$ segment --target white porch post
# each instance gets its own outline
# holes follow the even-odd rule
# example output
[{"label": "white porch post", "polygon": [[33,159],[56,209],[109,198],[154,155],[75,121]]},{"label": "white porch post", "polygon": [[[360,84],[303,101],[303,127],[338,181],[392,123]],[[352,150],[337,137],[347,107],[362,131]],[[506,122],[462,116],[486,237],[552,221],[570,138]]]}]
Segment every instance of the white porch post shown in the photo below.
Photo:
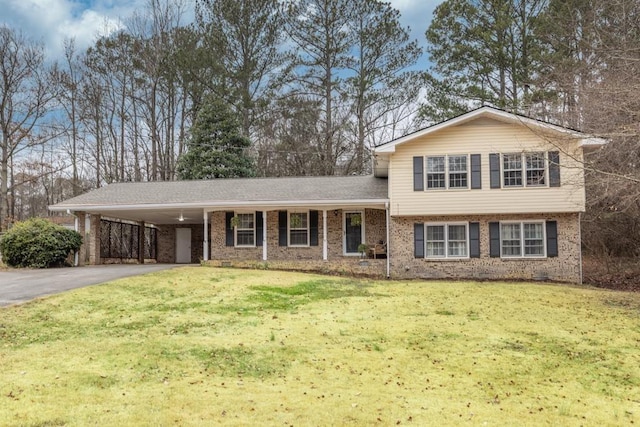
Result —
[{"label": "white porch post", "polygon": [[328,257],[328,248],[327,229],[327,209],[323,210],[323,261],[327,261]]},{"label": "white porch post", "polygon": [[263,224],[262,223],[263,228],[262,245],[262,253],[263,251],[262,257],[263,261],[267,261],[267,217],[268,213],[265,209],[263,212],[262,218]]},{"label": "white porch post", "polygon": [[209,229],[208,225],[209,213],[205,210],[203,215],[204,225],[204,230],[203,251],[203,257],[204,261],[208,261],[209,259]]},{"label": "white porch post", "polygon": [[[75,216],[74,223],[74,230],[79,233],[80,233],[79,220],[78,216]],[[75,267],[79,266],[79,252],[78,250],[74,252],[74,265]],[[83,234],[82,238],[84,241],[85,236]]]}]

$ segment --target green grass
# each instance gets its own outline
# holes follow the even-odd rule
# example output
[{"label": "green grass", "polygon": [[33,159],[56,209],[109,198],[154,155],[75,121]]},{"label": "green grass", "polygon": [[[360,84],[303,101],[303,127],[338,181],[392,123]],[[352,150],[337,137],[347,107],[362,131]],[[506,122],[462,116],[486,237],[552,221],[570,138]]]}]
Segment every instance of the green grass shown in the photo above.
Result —
[{"label": "green grass", "polygon": [[283,272],[186,267],[83,289],[0,310],[0,426],[44,426],[285,425],[629,425],[640,422],[640,295],[564,285],[509,283],[372,281]]}]

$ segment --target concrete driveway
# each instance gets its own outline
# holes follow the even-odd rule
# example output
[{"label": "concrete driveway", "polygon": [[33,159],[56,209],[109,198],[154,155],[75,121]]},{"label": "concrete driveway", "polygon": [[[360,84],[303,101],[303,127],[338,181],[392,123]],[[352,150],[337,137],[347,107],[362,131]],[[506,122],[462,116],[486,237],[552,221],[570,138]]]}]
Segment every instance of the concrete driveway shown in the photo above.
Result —
[{"label": "concrete driveway", "polygon": [[111,265],[89,266],[69,268],[45,269],[19,269],[7,271],[0,271],[0,306],[22,303],[38,297],[59,293],[69,290],[102,283],[120,278],[138,275],[173,268],[179,266],[174,264],[146,264],[142,265],[132,264],[130,265]]}]

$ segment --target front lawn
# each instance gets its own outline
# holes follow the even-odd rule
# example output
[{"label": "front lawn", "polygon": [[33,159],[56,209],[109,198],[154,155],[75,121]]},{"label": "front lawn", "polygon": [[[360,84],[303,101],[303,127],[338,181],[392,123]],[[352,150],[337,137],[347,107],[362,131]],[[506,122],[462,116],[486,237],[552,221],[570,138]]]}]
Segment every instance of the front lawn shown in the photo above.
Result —
[{"label": "front lawn", "polygon": [[0,425],[17,426],[141,426],[230,424],[235,425],[449,425],[627,425],[640,422],[640,295],[564,285],[508,283],[372,281],[283,272],[187,267],[87,288],[17,306],[0,309]]}]

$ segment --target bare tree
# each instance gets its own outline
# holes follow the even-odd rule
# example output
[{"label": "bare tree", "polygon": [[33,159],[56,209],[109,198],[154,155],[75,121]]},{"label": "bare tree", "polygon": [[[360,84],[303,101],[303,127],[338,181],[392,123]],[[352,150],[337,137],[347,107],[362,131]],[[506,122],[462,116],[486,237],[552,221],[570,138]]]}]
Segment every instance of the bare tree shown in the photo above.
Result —
[{"label": "bare tree", "polygon": [[9,166],[13,158],[21,152],[43,143],[52,137],[51,130],[46,127],[48,108],[54,96],[52,92],[51,75],[44,63],[44,50],[42,45],[26,38],[23,34],[3,25],[0,29],[0,189],[0,230],[6,229],[9,209]]}]

